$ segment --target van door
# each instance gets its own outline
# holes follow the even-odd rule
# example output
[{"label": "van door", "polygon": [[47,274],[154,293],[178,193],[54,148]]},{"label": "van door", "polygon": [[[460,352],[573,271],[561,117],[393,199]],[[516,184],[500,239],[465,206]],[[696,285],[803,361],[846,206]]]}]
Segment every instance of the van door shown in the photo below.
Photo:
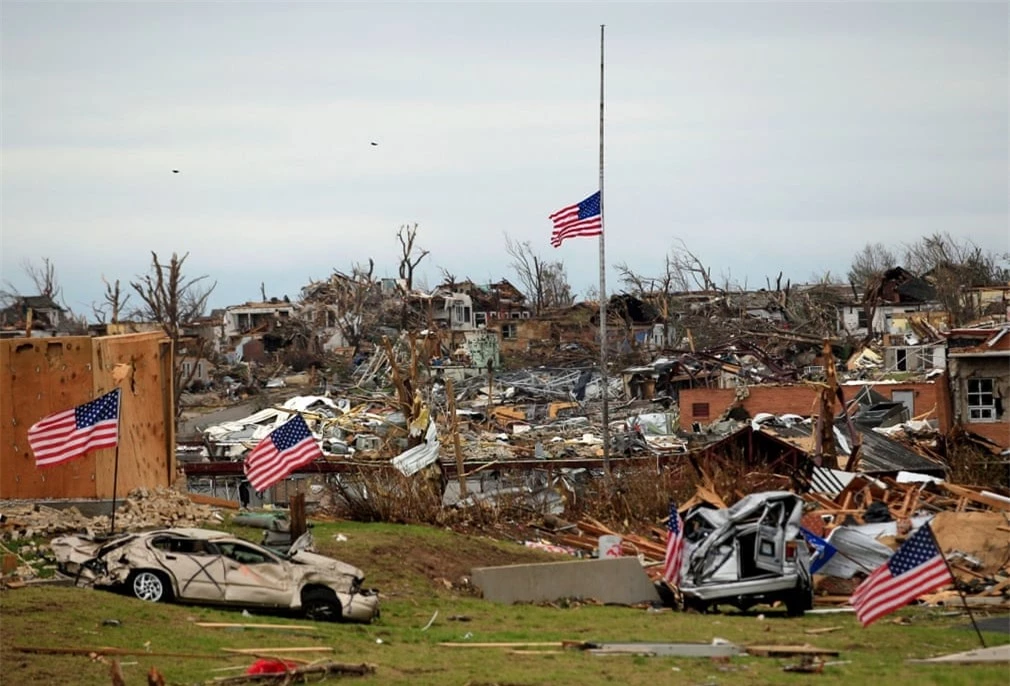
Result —
[{"label": "van door", "polygon": [[785,532],[783,524],[785,509],[782,502],[768,503],[758,523],[755,544],[755,564],[759,569],[776,573],[784,573],[784,546]]}]

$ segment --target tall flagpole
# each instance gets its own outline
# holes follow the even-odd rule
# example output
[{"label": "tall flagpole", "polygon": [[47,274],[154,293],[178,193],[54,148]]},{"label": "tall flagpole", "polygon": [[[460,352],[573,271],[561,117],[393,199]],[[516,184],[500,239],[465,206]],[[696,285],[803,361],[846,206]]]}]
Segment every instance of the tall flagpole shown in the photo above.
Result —
[{"label": "tall flagpole", "polygon": [[600,68],[600,109],[599,132],[599,183],[601,232],[599,236],[599,286],[600,308],[600,356],[601,372],[603,461],[607,477],[611,479],[611,472],[609,454],[610,445],[609,436],[609,403],[608,394],[609,386],[607,362],[607,305],[605,249],[604,204],[604,37],[605,25],[601,25]]}]

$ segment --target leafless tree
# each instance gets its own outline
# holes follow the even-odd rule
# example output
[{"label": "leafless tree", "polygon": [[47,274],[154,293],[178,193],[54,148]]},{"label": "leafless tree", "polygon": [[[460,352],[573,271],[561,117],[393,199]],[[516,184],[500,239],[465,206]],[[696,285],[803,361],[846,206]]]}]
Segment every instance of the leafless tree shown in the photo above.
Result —
[{"label": "leafless tree", "polygon": [[[48,257],[43,257],[39,265],[29,259],[23,259],[21,263],[21,270],[32,284],[35,294],[48,297],[55,302],[62,296],[62,288],[59,284],[54,263]],[[0,291],[0,303],[7,306],[22,297],[22,293],[10,280],[4,280],[4,289]]]},{"label": "leafless tree", "polygon": [[1010,270],[1007,265],[1010,255],[984,250],[969,239],[955,239],[948,233],[935,233],[905,246],[905,268],[930,282],[936,290],[936,297],[950,316],[952,325],[963,324],[981,315],[977,302],[967,288],[1007,283],[1010,278]]},{"label": "leafless tree", "polygon": [[179,418],[181,411],[180,399],[182,390],[188,387],[196,375],[197,365],[190,365],[188,374],[184,373],[183,358],[188,357],[198,360],[206,358],[210,351],[209,341],[199,336],[186,336],[186,328],[203,315],[209,298],[217,283],[207,286],[207,274],[190,279],[184,275],[183,269],[188,253],[180,257],[174,252],[168,264],[162,264],[157,254],[152,251],[152,261],[149,273],[138,277],[130,285],[143,303],[137,314],[146,321],[157,322],[173,344],[175,361],[174,375],[175,399],[175,418]]},{"label": "leafless tree", "polygon": [[573,304],[575,299],[570,284],[568,283],[566,271],[562,261],[546,262],[543,268],[541,280],[543,295],[543,305],[545,309],[569,307]]},{"label": "leafless tree", "polygon": [[886,271],[898,265],[898,259],[896,254],[882,243],[867,243],[853,258],[848,273],[848,280],[860,298],[864,296],[868,288]]},{"label": "leafless tree", "polygon": [[129,293],[123,294],[118,279],[112,284],[102,275],[102,281],[105,287],[105,292],[103,296],[103,302],[99,304],[92,303],[92,311],[97,321],[103,325],[108,318],[109,323],[115,324],[119,323],[121,314],[124,310],[131,296]]},{"label": "leafless tree", "polygon": [[54,302],[62,295],[62,289],[59,284],[54,263],[48,257],[43,257],[40,264],[36,264],[27,259],[22,261],[22,270],[32,283],[39,295],[50,297]]},{"label": "leafless tree", "polygon": [[405,281],[405,287],[408,294],[412,289],[415,269],[425,257],[429,255],[429,251],[415,246],[418,224],[411,225],[401,225],[397,235],[401,250],[399,266],[399,277]]},{"label": "leafless tree", "polygon": [[442,284],[451,290],[455,289],[457,282],[457,276],[444,267],[440,267],[439,269],[441,276]]},{"label": "leafless tree", "polygon": [[382,300],[379,283],[374,277],[374,261],[370,257],[367,264],[354,263],[349,274],[335,270],[326,281],[312,282],[302,290],[302,300],[307,314],[319,317],[312,325],[325,328],[331,322],[339,330],[344,341],[357,352],[362,341],[375,329],[381,318]]},{"label": "leafless tree", "polygon": [[616,265],[620,279],[629,293],[652,305],[664,321],[668,321],[671,315],[671,309],[675,294],[702,291],[720,295],[725,290],[718,286],[711,276],[711,267],[705,265],[697,255],[687,248],[682,240],[678,240],[676,245],[665,255],[662,272],[655,276],[642,275],[624,262]]},{"label": "leafless tree", "polygon": [[534,312],[538,315],[545,309],[569,306],[575,301],[569,284],[563,262],[546,260],[535,251],[530,241],[521,242],[514,240],[506,233],[505,238],[507,252],[512,258],[511,266],[520,282],[521,289],[533,306]]}]

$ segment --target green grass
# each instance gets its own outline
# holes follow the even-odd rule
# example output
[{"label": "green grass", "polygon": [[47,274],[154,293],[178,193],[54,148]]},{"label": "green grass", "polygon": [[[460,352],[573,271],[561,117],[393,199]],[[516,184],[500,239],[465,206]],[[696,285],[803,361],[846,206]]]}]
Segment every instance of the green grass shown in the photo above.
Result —
[{"label": "green grass", "polygon": [[[315,624],[315,633],[256,630],[239,631],[196,627],[192,621],[303,623],[292,618],[267,616],[243,617],[240,612],[171,605],[151,605],[108,592],[66,588],[26,588],[0,593],[0,684],[109,684],[108,667],[84,657],[16,654],[12,646],[113,647],[158,651],[219,655],[224,647],[332,646],[335,661],[375,663],[377,674],[364,680],[375,684],[621,684],[654,686],[658,683],[723,684],[873,684],[911,681],[917,684],[1007,684],[1008,666],[952,666],[908,664],[906,658],[919,658],[978,647],[974,632],[953,628],[967,620],[913,607],[896,614],[910,624],[894,624],[889,617],[864,630],[851,614],[810,616],[792,620],[775,610],[767,610],[762,621],[754,614],[699,615],[577,604],[569,608],[494,605],[458,589],[448,590],[440,578],[457,584],[472,564],[553,559],[514,545],[424,527],[341,523],[315,526],[319,550],[362,567],[369,575],[367,583],[384,590],[382,618],[371,625]],[[787,674],[781,668],[798,660],[739,656],[727,662],[683,658],[601,657],[572,650],[556,654],[513,654],[504,649],[439,647],[442,641],[498,642],[502,641],[709,642],[717,636],[742,644],[804,643],[839,650],[842,664],[826,667],[822,675]],[[155,665],[171,684],[189,684],[240,671],[212,672],[216,668],[249,664],[252,658],[193,659],[140,656],[122,658],[127,684],[144,684],[146,670]],[[822,635],[805,635],[805,630],[833,626],[840,630]],[[1008,643],[1007,635],[985,634],[989,644]],[[420,631],[437,609],[439,616],[427,632]],[[104,619],[119,619],[122,626],[104,626]],[[347,535],[347,542],[333,541],[337,532]],[[450,621],[457,614],[471,621]],[[259,540],[254,530],[247,537]]]}]

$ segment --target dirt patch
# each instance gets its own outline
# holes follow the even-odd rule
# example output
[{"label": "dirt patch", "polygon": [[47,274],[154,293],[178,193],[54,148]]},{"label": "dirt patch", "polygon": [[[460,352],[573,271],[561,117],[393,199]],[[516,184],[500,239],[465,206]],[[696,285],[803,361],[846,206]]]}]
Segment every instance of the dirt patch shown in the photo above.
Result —
[{"label": "dirt patch", "polygon": [[456,535],[443,540],[405,535],[395,540],[357,549],[351,554],[334,546],[323,545],[322,553],[331,555],[360,567],[373,579],[382,574],[381,587],[383,591],[407,590],[421,576],[432,586],[441,590],[457,589],[464,590],[469,588],[468,579],[474,567],[559,561],[559,556],[515,545],[507,547],[489,540]]}]

